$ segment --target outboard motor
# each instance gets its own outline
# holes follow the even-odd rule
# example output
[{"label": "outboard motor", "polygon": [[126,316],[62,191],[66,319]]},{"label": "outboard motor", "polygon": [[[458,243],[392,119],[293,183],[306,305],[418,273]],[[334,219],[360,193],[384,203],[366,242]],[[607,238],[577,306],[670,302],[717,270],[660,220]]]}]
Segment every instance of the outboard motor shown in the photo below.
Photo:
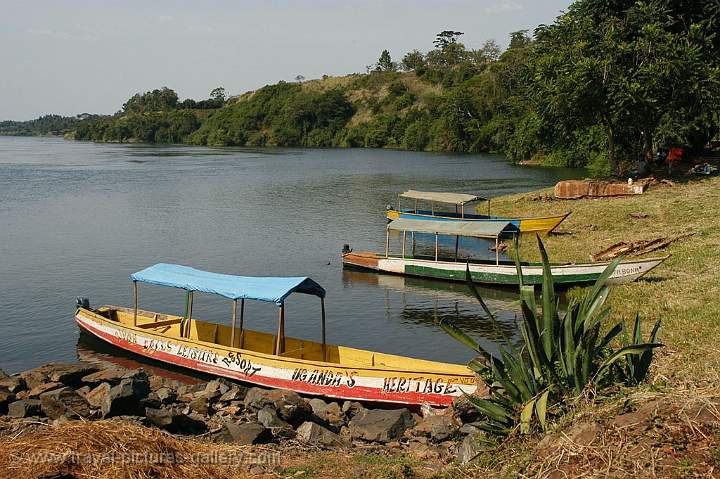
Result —
[{"label": "outboard motor", "polygon": [[344,255],[349,254],[351,251],[352,253],[352,248],[350,248],[349,244],[345,244],[343,245],[342,254]]},{"label": "outboard motor", "polygon": [[90,306],[89,299],[85,297],[76,297],[76,308],[79,308],[90,309]]}]

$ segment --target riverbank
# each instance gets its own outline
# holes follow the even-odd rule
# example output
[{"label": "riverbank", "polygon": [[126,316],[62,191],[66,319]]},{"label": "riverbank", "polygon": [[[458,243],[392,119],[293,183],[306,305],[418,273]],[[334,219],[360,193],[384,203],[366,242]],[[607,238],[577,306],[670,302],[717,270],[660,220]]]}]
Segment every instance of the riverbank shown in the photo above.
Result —
[{"label": "riverbank", "polygon": [[[613,198],[567,201],[553,200],[551,189],[493,199],[492,208],[497,213],[540,215],[573,211],[556,234],[545,240],[551,259],[559,261],[587,261],[589,256],[619,241],[645,240],[696,232],[663,250],[673,256],[641,281],[613,288],[609,301],[613,309],[611,320],[630,320],[639,312],[646,332],[659,317],[664,321],[659,339],[667,346],[657,351],[649,382],[635,389],[619,388],[610,397],[597,397],[589,391],[562,420],[552,426],[548,436],[513,436],[501,443],[487,443],[473,450],[479,454],[472,463],[461,465],[457,459],[462,447],[470,457],[469,434],[459,433],[462,426],[456,422],[454,433],[438,441],[423,433],[414,440],[405,435],[383,442],[354,438],[355,447],[309,444],[293,436],[274,445],[218,446],[205,431],[191,439],[174,437],[159,429],[133,424],[117,428],[115,419],[96,422],[59,421],[45,426],[44,421],[21,419],[5,421],[0,444],[0,470],[6,470],[14,454],[36,452],[41,444],[58,453],[105,454],[112,450],[127,452],[163,451],[189,455],[194,451],[216,457],[215,464],[188,468],[180,464],[158,466],[155,470],[159,478],[183,474],[187,477],[230,477],[239,470],[237,465],[220,465],[217,458],[230,451],[252,454],[275,453],[262,465],[243,463],[241,470],[273,477],[465,477],[475,475],[491,477],[638,477],[713,476],[720,465],[718,417],[720,399],[718,354],[720,271],[714,263],[720,252],[720,221],[713,206],[720,204],[720,177],[672,185],[654,185],[643,195]],[[522,255],[526,258],[538,257],[534,240],[524,240]],[[426,419],[410,414],[416,424],[404,429],[413,430]],[[140,477],[140,469],[124,468],[129,477]],[[68,465],[59,472],[73,471]],[[104,438],[93,443],[94,436]]]}]

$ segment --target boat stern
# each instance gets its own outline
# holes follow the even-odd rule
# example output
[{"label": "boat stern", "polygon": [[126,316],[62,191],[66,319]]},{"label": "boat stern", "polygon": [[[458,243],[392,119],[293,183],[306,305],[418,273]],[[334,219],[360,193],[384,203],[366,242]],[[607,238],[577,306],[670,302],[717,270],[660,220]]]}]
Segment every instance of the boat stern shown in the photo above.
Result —
[{"label": "boat stern", "polygon": [[368,252],[354,252],[348,249],[347,251],[343,249],[342,257],[343,267],[350,267],[374,270],[379,270],[379,263],[380,257],[376,253]]}]

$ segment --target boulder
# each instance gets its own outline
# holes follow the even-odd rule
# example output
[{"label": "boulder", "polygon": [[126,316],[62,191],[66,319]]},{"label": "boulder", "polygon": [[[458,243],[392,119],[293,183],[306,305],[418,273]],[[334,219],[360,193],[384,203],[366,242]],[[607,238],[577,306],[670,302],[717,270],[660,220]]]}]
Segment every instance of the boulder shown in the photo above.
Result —
[{"label": "boulder", "polygon": [[272,439],[272,435],[269,430],[259,423],[253,422],[238,423],[233,421],[226,420],[219,431],[213,435],[213,441],[220,442],[233,443],[239,445],[246,445],[267,443]]},{"label": "boulder", "polygon": [[293,425],[298,425],[311,417],[312,413],[312,409],[308,403],[296,393],[292,391],[279,389],[266,390],[261,388],[253,387],[247,391],[244,402],[245,408],[255,411],[259,411],[267,407],[273,407],[281,419]]},{"label": "boulder", "polygon": [[195,434],[204,433],[207,429],[206,423],[196,416],[186,414],[173,407],[165,407],[161,408],[145,408],[145,416],[150,423],[171,433],[184,434]]},{"label": "boulder", "polygon": [[39,398],[43,393],[64,387],[61,383],[57,382],[46,382],[48,383],[43,383],[25,392],[24,396],[27,398]]},{"label": "boulder", "polygon": [[241,387],[234,384],[230,389],[219,397],[217,401],[226,403],[234,401],[240,401],[244,400],[247,392],[247,388]]},{"label": "boulder", "polygon": [[441,442],[447,439],[458,431],[458,427],[454,419],[449,415],[430,415],[419,421],[413,431],[415,435],[419,435],[429,437],[436,442]]},{"label": "boulder", "polygon": [[83,377],[99,370],[97,367],[86,363],[79,362],[77,363],[49,363],[27,371],[20,373],[20,377],[25,381],[27,388],[32,389],[44,383],[51,382],[58,382],[68,386],[76,387],[79,386]]},{"label": "boulder", "polygon": [[326,402],[318,398],[313,398],[308,401],[314,414],[323,421],[338,427],[345,423],[345,417],[341,407],[337,402],[326,403]]},{"label": "boulder", "polygon": [[8,416],[20,418],[35,416],[42,416],[41,400],[37,399],[25,399],[12,402],[8,406]]},{"label": "boulder", "polygon": [[458,449],[457,456],[457,461],[461,464],[465,464],[471,461],[479,455],[482,451],[481,439],[482,435],[481,433],[467,435]]},{"label": "boulder", "polygon": [[18,394],[17,393],[27,389],[26,383],[21,377],[17,376],[6,376],[0,380],[0,389],[5,389],[12,393]]},{"label": "boulder", "polygon": [[154,391],[154,392],[157,397],[158,401],[162,404],[168,404],[173,402],[177,396],[175,392],[171,388],[167,387],[162,387]]},{"label": "boulder", "polygon": [[337,434],[315,423],[307,421],[300,425],[296,431],[298,440],[310,444],[325,447],[334,447],[346,445],[346,442]]},{"label": "boulder", "polygon": [[90,405],[87,400],[69,387],[61,388],[46,392],[40,395],[41,407],[44,414],[51,419],[57,419],[61,417],[70,418],[88,418],[91,414],[91,410]]},{"label": "boulder", "polygon": [[121,380],[119,384],[113,386],[103,398],[100,408],[103,416],[104,417],[123,415],[138,415],[142,414],[143,406],[141,401],[149,395],[149,385],[147,381],[147,376],[140,376],[134,377],[127,377]]},{"label": "boulder", "polygon": [[205,397],[210,401],[213,402],[217,400],[224,394],[228,392],[233,385],[224,379],[220,378],[221,379],[212,380],[207,383],[203,391],[198,394],[199,395]]},{"label": "boulder", "polygon": [[84,397],[93,408],[100,409],[105,401],[109,395],[111,388],[110,383],[102,383],[87,393]]},{"label": "boulder", "polygon": [[280,418],[277,413],[273,406],[267,406],[257,412],[257,419],[260,424],[267,428],[275,428],[292,429],[292,426]]},{"label": "boulder", "polygon": [[189,404],[189,408],[193,411],[199,414],[204,415],[208,415],[211,409],[210,406],[210,401],[207,397],[203,396],[199,396],[194,398]]},{"label": "boulder", "polygon": [[118,384],[130,370],[122,368],[111,368],[109,369],[103,369],[82,377],[81,381],[92,388],[104,383],[108,383],[112,386]]},{"label": "boulder", "polygon": [[361,439],[367,441],[382,442],[386,443],[401,437],[406,429],[414,425],[414,421],[408,409],[402,408],[403,409],[384,410],[386,409],[364,410],[355,415],[349,424],[349,430],[350,434],[353,439]]},{"label": "boulder", "polygon": [[345,401],[342,406],[342,412],[349,418],[353,417],[360,412],[365,410],[364,406],[360,403],[355,401]]},{"label": "boulder", "polygon": [[0,369],[0,380],[10,377],[4,370]]},{"label": "boulder", "polygon": [[16,395],[6,389],[0,389],[0,414],[7,414],[9,404],[16,400]]}]

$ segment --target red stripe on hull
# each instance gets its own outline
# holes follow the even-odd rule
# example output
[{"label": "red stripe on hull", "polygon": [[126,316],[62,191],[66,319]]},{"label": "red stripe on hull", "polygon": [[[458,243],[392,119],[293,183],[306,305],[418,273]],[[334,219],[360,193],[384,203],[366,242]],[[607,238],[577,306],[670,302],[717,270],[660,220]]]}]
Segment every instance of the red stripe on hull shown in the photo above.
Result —
[{"label": "red stripe on hull", "polygon": [[344,385],[333,387],[325,386],[255,374],[250,378],[241,373],[207,364],[160,351],[154,350],[150,353],[142,346],[108,334],[92,326],[88,321],[76,316],[76,321],[81,328],[103,340],[115,346],[142,356],[191,369],[254,384],[275,388],[292,390],[300,393],[332,397],[341,399],[410,404],[428,404],[438,406],[447,406],[453,403],[454,396],[430,393],[410,392],[384,392],[380,389],[364,386],[349,387]]}]

